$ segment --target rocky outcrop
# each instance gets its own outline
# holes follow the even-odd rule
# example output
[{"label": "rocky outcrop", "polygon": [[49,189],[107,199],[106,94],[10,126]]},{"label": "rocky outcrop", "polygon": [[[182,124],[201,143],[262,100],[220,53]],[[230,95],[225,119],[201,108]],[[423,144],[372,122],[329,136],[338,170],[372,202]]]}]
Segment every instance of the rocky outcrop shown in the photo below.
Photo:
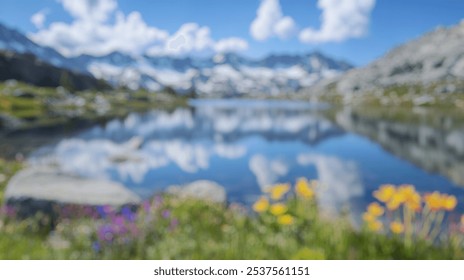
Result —
[{"label": "rocky outcrop", "polygon": [[92,205],[112,205],[116,206],[139,203],[142,200],[134,193],[118,183],[103,179],[92,179],[79,177],[64,173],[52,167],[32,167],[21,171],[12,178],[6,188],[5,197],[6,202],[25,200],[40,201],[50,201],[65,204]]},{"label": "rocky outcrop", "polygon": [[205,180],[199,180],[183,186],[171,186],[167,188],[166,192],[181,198],[193,198],[198,199],[220,203],[226,203],[226,193],[225,188],[221,186],[214,182]]},{"label": "rocky outcrop", "polygon": [[449,92],[464,91],[464,88],[456,88],[456,81],[460,81],[458,87],[462,86],[464,79],[464,19],[459,25],[449,28],[441,27],[419,38],[394,49],[383,57],[364,67],[352,70],[341,76],[332,80],[327,80],[317,85],[314,89],[318,92],[334,92],[342,94],[363,93],[377,91],[377,90],[400,85],[418,85],[429,86],[435,83],[441,83],[440,88],[435,88],[436,91],[443,92]]}]

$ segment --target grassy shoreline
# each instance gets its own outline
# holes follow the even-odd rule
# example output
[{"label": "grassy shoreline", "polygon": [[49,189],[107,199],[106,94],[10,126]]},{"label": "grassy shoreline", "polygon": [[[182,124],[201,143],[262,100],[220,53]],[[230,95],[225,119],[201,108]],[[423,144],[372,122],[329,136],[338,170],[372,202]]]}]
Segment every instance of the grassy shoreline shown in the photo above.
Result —
[{"label": "grassy shoreline", "polygon": [[188,97],[178,96],[168,91],[164,92],[149,92],[145,90],[132,91],[128,90],[90,91],[85,91],[72,93],[63,88],[50,88],[36,87],[18,82],[0,83],[0,128],[7,131],[18,130],[44,129],[56,127],[77,125],[81,123],[97,123],[116,118],[124,117],[133,112],[144,112],[154,109],[160,109],[171,110],[177,107],[187,105]]},{"label": "grassy shoreline", "polygon": [[[425,238],[410,238],[408,230],[388,228],[388,221],[382,221],[387,228],[377,226],[384,211],[391,206],[370,205],[365,215],[366,225],[361,230],[353,228],[346,216],[328,220],[319,213],[314,183],[301,179],[293,189],[288,185],[278,185],[262,196],[253,206],[255,214],[238,204],[228,205],[166,195],[159,195],[135,208],[131,207],[114,208],[109,206],[93,207],[70,205],[59,209],[59,219],[53,230],[38,225],[46,223],[46,216],[41,216],[19,221],[14,218],[14,208],[2,209],[3,215],[0,225],[0,259],[259,259],[439,259],[464,259],[463,242],[464,230],[442,238],[438,244]],[[408,207],[408,200],[403,200],[404,207]],[[425,202],[424,207],[428,207],[429,202]],[[407,220],[403,224],[407,229]]]}]

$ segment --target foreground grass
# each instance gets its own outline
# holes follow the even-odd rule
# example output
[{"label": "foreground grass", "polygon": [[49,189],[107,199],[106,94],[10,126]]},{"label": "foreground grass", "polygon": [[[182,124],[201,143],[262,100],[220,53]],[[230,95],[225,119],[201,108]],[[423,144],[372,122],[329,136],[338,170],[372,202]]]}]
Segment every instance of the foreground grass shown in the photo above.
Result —
[{"label": "foreground grass", "polygon": [[19,171],[22,167],[22,163],[20,161],[12,160],[5,160],[1,158],[0,159],[0,204],[3,200],[3,196],[7,183],[15,173]]},{"label": "foreground grass", "polygon": [[[34,220],[42,220],[42,227],[32,219],[20,221],[13,219],[15,208],[3,208],[3,218],[0,230],[0,259],[464,259],[462,240],[458,239],[459,235],[442,236],[438,242],[425,238],[406,239],[406,235],[398,230],[391,232],[381,227],[372,227],[382,218],[378,208],[369,208],[366,214],[366,227],[360,230],[353,228],[346,217],[330,220],[322,218],[315,201],[313,188],[305,181],[300,181],[295,191],[290,191],[289,185],[279,185],[259,199],[253,206],[254,215],[240,205],[225,205],[203,201],[165,196],[158,196],[138,207],[125,207],[118,209],[107,207],[87,207],[71,206],[61,207],[58,211],[59,217],[52,232],[39,216]],[[373,215],[372,220],[368,215]]]}]

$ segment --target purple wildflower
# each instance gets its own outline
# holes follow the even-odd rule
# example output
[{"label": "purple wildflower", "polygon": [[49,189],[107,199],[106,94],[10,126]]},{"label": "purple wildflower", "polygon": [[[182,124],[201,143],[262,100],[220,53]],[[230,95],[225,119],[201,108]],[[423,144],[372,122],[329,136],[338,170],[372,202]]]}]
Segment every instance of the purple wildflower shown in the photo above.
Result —
[{"label": "purple wildflower", "polygon": [[97,212],[101,218],[105,218],[113,212],[113,210],[111,206],[107,205],[103,206],[98,206],[96,210],[97,210]]},{"label": "purple wildflower", "polygon": [[134,222],[136,220],[136,216],[134,212],[128,207],[127,206],[123,208],[122,207],[121,213],[125,219],[126,219],[131,222]]},{"label": "purple wildflower", "polygon": [[153,205],[155,208],[159,208],[163,203],[163,198],[159,195],[157,195],[153,200]]},{"label": "purple wildflower", "polygon": [[171,213],[170,211],[166,209],[166,211],[165,209],[162,213],[162,217],[165,219],[168,219],[170,217]]},{"label": "purple wildflower", "polygon": [[4,209],[6,217],[11,218],[15,218],[17,214],[17,211],[15,207],[10,205],[6,205]]},{"label": "purple wildflower", "polygon": [[94,217],[94,212],[95,214],[94,208],[89,206],[86,206],[83,210],[84,215],[87,216]]},{"label": "purple wildflower", "polygon": [[174,218],[173,220],[172,218],[169,228],[170,232],[171,231],[175,230],[175,227],[176,229],[179,223],[178,219]]},{"label": "purple wildflower", "polygon": [[139,230],[136,224],[134,223],[130,224],[129,223],[128,228],[129,230],[131,235],[135,237],[136,236],[139,234]]},{"label": "purple wildflower", "polygon": [[109,242],[112,242],[114,238],[114,234],[113,229],[111,225],[104,225],[100,227],[97,233],[99,241]]},{"label": "purple wildflower", "polygon": [[100,253],[101,248],[100,243],[96,241],[92,243],[92,248],[94,251],[98,253],[99,251]]},{"label": "purple wildflower", "polygon": [[148,213],[150,212],[150,208],[151,206],[150,201],[144,201],[142,207],[143,205],[143,208],[144,212]]},{"label": "purple wildflower", "polygon": [[117,235],[123,235],[127,233],[126,222],[123,216],[117,216],[112,219],[112,224],[113,232]]}]

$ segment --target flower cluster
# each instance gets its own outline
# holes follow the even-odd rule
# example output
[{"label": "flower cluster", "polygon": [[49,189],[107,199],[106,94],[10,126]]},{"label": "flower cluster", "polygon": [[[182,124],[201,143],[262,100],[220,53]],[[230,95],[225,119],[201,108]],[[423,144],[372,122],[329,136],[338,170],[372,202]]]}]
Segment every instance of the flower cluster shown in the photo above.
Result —
[{"label": "flower cluster", "polygon": [[374,192],[374,197],[378,199],[381,202],[385,203],[388,210],[393,211],[398,209],[403,205],[409,209],[415,211],[421,211],[421,197],[417,191],[416,193],[415,187],[411,185],[402,185],[398,187],[391,185],[382,185],[378,190]]},{"label": "flower cluster", "polygon": [[[84,246],[91,246],[95,253],[100,254],[114,250],[118,248],[122,251],[131,250],[130,248],[135,248],[140,243],[147,242],[148,238],[155,238],[174,231],[178,225],[178,220],[172,212],[170,208],[170,204],[161,196],[155,196],[153,199],[145,201],[140,205],[127,205],[122,207],[102,206],[81,206],[73,205],[63,206],[57,209],[59,221],[56,232],[72,243]],[[84,244],[85,240],[91,243]]]},{"label": "flower cluster", "polygon": [[0,219],[12,219],[16,218],[17,213],[17,209],[15,207],[8,205],[4,205],[0,207]]},{"label": "flower cluster", "polygon": [[[404,185],[396,186],[388,184],[380,186],[378,190],[374,191],[373,196],[379,201],[368,204],[366,212],[363,215],[363,219],[370,231],[379,232],[384,230],[384,225],[387,225],[390,232],[396,235],[403,234],[405,238],[410,240],[413,236],[433,241],[443,232],[445,213],[454,211],[457,205],[457,200],[455,196],[435,192],[422,195],[416,191],[415,187],[411,185]],[[460,222],[464,223],[464,220]]]},{"label": "flower cluster", "polygon": [[129,207],[122,208],[120,212],[117,212],[107,205],[103,207],[98,207],[98,212],[105,218],[105,222],[98,227],[97,232],[97,237],[99,244],[108,244],[119,243],[121,244],[128,243],[138,236],[139,229],[136,223],[137,219],[136,213],[132,211]]},{"label": "flower cluster", "polygon": [[[284,203],[284,199],[288,193],[289,194],[291,190],[291,186],[288,184],[277,184],[269,189],[266,195],[261,196],[253,205],[253,210],[258,213],[264,213],[268,212],[274,216],[279,224],[284,225],[292,225],[295,221],[295,217],[289,211],[288,206]],[[298,179],[294,189],[296,194],[298,198],[305,200],[311,200],[315,197],[314,187],[318,184],[314,181],[309,182],[306,178],[303,178]]]}]

